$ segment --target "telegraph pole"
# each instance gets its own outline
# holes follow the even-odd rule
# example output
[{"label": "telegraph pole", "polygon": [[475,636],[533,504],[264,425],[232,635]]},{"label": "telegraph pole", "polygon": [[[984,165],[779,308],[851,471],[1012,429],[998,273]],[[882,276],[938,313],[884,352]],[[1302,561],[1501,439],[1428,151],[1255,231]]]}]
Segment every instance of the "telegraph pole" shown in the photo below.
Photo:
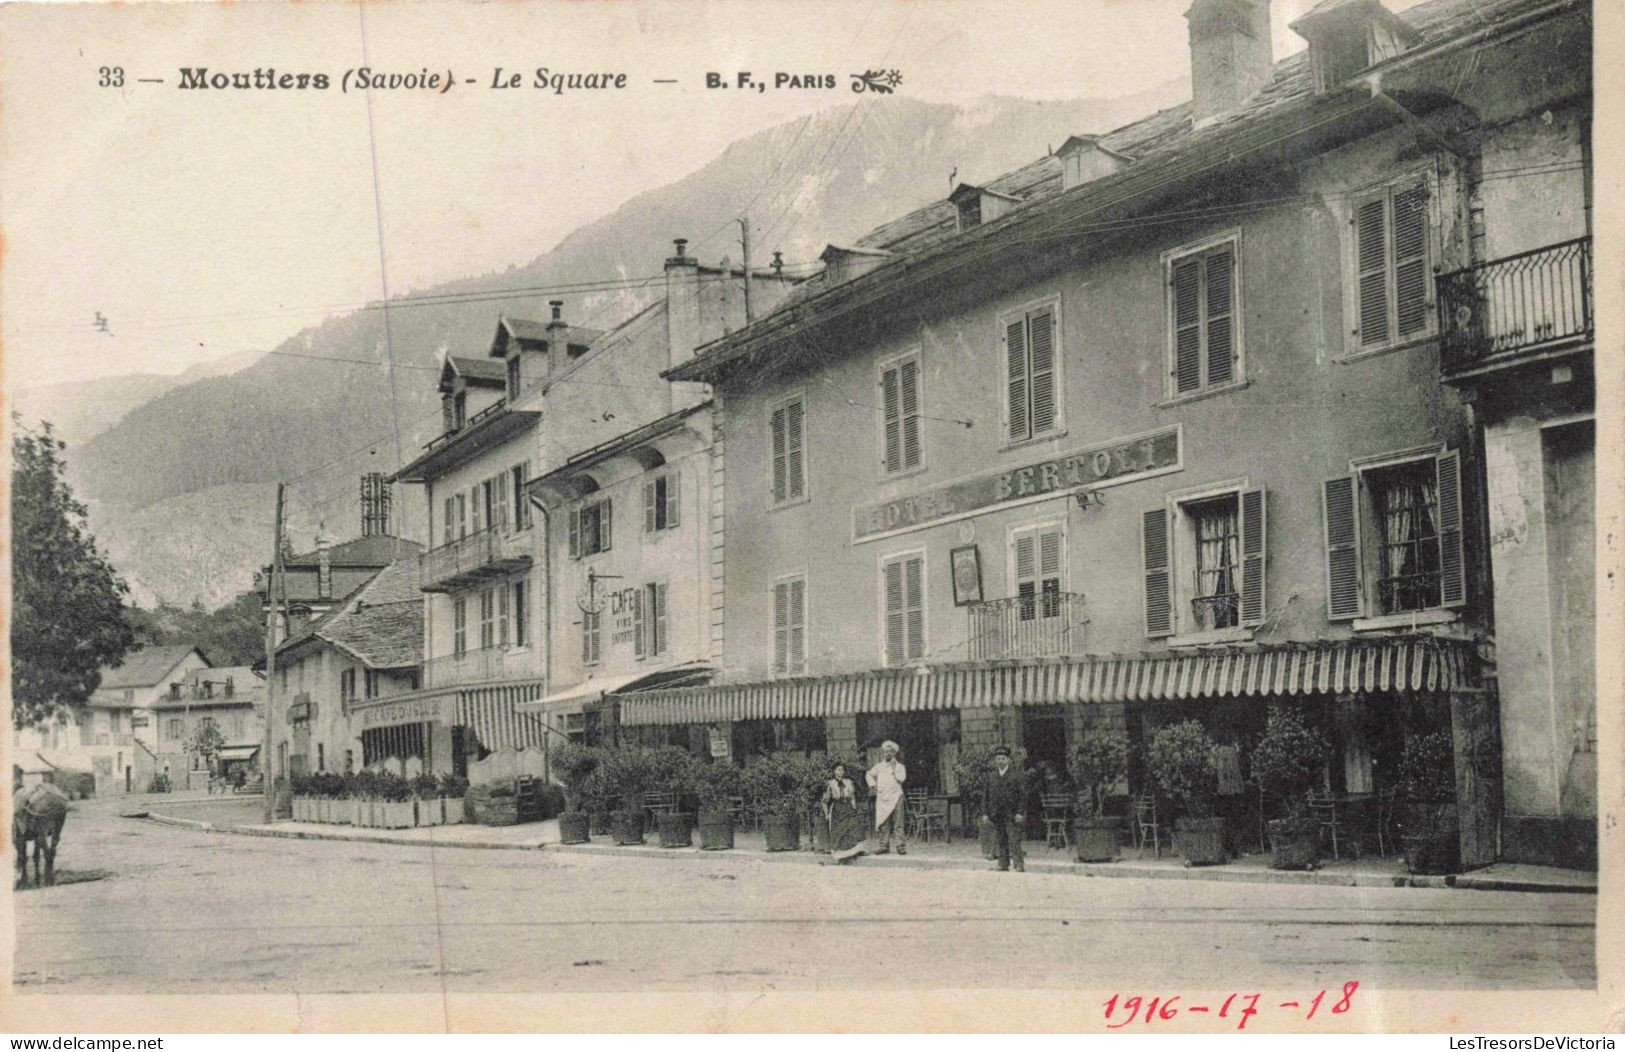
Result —
[{"label": "telegraph pole", "polygon": [[750,225],[748,217],[741,217],[738,221],[741,227],[742,233],[743,264],[744,280],[744,306],[746,325],[751,324],[753,317],[751,295],[752,280],[751,267]]},{"label": "telegraph pole", "polygon": [[269,824],[274,820],[275,794],[273,759],[274,733],[275,654],[277,646],[276,629],[278,612],[276,587],[282,576],[282,544],[285,484],[278,483],[277,493],[271,576],[266,585],[267,614],[265,639],[266,653],[266,696],[261,751],[264,793],[262,815],[264,823]]}]

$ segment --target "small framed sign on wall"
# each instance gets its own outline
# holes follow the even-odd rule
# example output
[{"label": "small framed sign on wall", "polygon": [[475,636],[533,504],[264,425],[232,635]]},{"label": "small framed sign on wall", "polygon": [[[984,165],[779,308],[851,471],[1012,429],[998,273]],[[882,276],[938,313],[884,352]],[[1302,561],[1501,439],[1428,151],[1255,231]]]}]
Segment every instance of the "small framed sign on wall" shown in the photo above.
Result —
[{"label": "small framed sign on wall", "polygon": [[979,546],[972,544],[953,548],[950,553],[955,606],[963,606],[983,601]]}]

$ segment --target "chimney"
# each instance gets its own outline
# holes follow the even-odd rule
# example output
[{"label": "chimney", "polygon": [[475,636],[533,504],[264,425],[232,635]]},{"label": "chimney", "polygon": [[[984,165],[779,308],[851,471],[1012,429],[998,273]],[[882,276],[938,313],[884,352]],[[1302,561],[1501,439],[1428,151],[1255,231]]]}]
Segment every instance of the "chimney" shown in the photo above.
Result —
[{"label": "chimney", "polygon": [[702,326],[699,269],[698,260],[686,254],[688,240],[679,238],[673,241],[675,253],[665,261],[667,329],[669,366],[675,366],[691,357],[701,341]]},{"label": "chimney", "polygon": [[319,598],[324,599],[332,598],[331,556],[324,530],[319,526],[316,541],[318,560],[318,582],[317,589]]},{"label": "chimney", "polygon": [[562,318],[562,308],[564,304],[562,300],[551,300],[549,303],[551,310],[551,317],[547,327],[550,330],[563,328],[567,327]]},{"label": "chimney", "polygon": [[1192,121],[1200,128],[1234,111],[1268,83],[1273,70],[1269,0],[1194,0],[1186,14],[1192,60]]}]

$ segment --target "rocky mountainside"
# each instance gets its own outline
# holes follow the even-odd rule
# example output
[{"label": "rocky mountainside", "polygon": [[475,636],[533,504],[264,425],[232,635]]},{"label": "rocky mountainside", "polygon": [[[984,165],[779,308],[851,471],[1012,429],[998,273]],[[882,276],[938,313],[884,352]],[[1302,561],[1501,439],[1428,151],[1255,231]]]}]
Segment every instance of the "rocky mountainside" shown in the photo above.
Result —
[{"label": "rocky mountainside", "polygon": [[[296,542],[319,521],[336,537],[357,533],[356,480],[363,471],[395,468],[397,419],[401,457],[408,459],[440,428],[433,367],[439,348],[481,355],[490,342],[497,315],[544,318],[551,284],[658,275],[673,237],[690,238],[690,252],[708,264],[739,255],[732,220],[748,213],[761,263],[776,249],[791,263],[814,260],[827,242],[849,242],[879,224],[947,194],[954,171],[962,181],[984,181],[1045,154],[1072,133],[1102,131],[1179,100],[1188,88],[1173,82],[1151,94],[1122,99],[1050,102],[989,98],[965,106],[871,96],[742,139],[700,170],[631,199],[614,213],[584,225],[531,263],[417,293],[415,297],[535,290],[519,296],[401,304],[389,310],[389,336],[395,362],[394,407],[385,361],[384,311],[365,309],[302,331],[246,369],[172,388],[131,409],[68,456],[76,488],[93,508],[92,526],[138,593],[179,604],[220,602],[245,588],[263,556],[274,500],[268,495],[275,480],[299,477],[290,494]],[[650,291],[630,288],[564,296],[569,321],[607,328],[642,305]],[[404,494],[409,536],[422,528],[421,495],[410,487]]]}]

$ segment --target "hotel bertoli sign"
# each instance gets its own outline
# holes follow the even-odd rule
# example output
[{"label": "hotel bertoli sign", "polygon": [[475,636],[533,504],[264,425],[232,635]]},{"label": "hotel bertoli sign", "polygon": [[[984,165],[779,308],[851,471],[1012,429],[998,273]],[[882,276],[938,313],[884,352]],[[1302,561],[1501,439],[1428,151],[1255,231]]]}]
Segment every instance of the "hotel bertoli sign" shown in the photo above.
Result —
[{"label": "hotel bertoli sign", "polygon": [[430,722],[449,724],[452,720],[455,699],[452,695],[435,698],[419,699],[373,705],[357,710],[363,730],[405,724]]},{"label": "hotel bertoli sign", "polygon": [[857,506],[854,510],[854,544],[975,515],[991,510],[1044,500],[1082,488],[1101,488],[1182,470],[1181,429],[1176,425],[1146,433],[1119,438],[1016,467],[987,472],[944,484],[911,496]]}]

